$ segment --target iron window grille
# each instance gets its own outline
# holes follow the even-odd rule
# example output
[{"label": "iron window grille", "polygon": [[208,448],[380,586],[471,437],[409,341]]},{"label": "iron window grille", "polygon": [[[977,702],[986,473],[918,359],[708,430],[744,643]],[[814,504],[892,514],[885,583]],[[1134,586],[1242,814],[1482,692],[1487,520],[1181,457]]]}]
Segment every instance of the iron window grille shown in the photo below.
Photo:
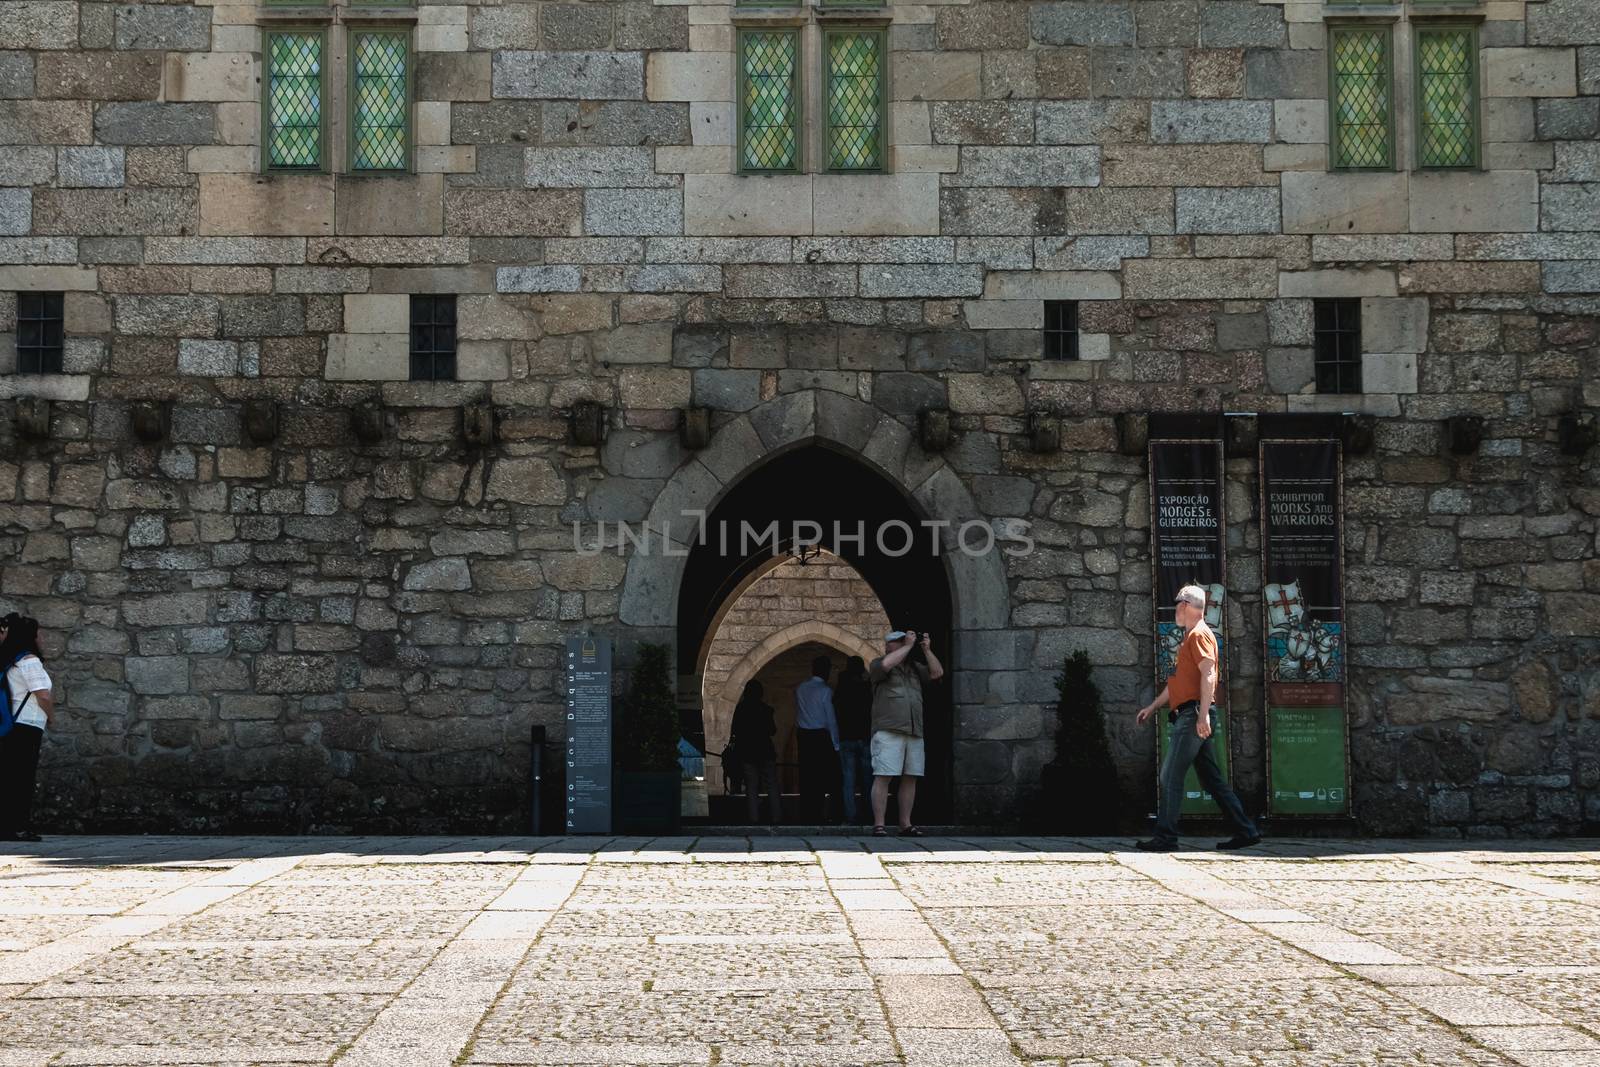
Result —
[{"label": "iron window grille", "polygon": [[456,335],[456,295],[413,295],[410,299],[410,376],[412,381],[452,381],[456,379],[457,340]]},{"label": "iron window grille", "polygon": [[1478,44],[1476,27],[1464,25],[1418,25],[1413,26],[1418,166],[1425,168],[1475,168],[1479,165]]},{"label": "iron window grille", "polygon": [[1048,360],[1076,360],[1080,358],[1079,344],[1078,305],[1076,301],[1044,301],[1044,358]]},{"label": "iron window grille", "polygon": [[408,30],[380,29],[360,29],[350,32],[350,169],[356,172],[381,171],[406,171],[409,167],[411,140],[411,50]]},{"label": "iron window grille", "polygon": [[1333,169],[1391,169],[1395,154],[1392,31],[1389,26],[1362,26],[1331,26],[1329,30],[1329,57],[1330,99],[1329,110],[1330,164]]},{"label": "iron window grille", "polygon": [[1317,393],[1361,393],[1360,299],[1320,299],[1314,301],[1315,384]]},{"label": "iron window grille", "polygon": [[64,295],[58,292],[18,292],[17,297],[16,328],[17,372],[25,374],[62,373],[64,348]]},{"label": "iron window grille", "polygon": [[887,90],[886,64],[887,60],[886,34],[876,29],[842,28],[823,31],[825,103],[825,139],[828,169],[838,171],[878,171],[884,168],[884,137]]},{"label": "iron window grille", "polygon": [[325,32],[318,28],[266,30],[264,46],[265,75],[262,99],[263,169],[318,171],[326,168],[325,121]]}]

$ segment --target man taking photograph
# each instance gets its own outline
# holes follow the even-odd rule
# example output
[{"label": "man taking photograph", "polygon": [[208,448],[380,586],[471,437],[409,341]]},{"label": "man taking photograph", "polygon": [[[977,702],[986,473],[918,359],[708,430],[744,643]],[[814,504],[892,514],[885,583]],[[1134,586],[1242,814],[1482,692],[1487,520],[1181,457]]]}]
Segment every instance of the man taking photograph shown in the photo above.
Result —
[{"label": "man taking photograph", "polygon": [[874,687],[870,753],[874,778],[871,795],[874,818],[874,836],[886,836],[885,821],[890,778],[899,777],[898,812],[901,836],[922,836],[922,831],[911,822],[918,777],[925,773],[923,705],[923,684],[943,678],[943,667],[931,651],[928,634],[895,630],[885,636],[886,654],[871,661],[867,672]]}]

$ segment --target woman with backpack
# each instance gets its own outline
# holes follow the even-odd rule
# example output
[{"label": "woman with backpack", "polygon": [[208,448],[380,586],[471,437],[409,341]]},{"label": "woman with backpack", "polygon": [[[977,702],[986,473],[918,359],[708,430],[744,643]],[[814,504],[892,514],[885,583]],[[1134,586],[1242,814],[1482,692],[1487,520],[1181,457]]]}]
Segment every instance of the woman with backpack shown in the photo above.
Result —
[{"label": "woman with backpack", "polygon": [[0,666],[4,671],[10,704],[0,726],[10,723],[10,729],[0,736],[0,841],[40,841],[40,836],[32,830],[32,803],[41,745],[53,707],[52,684],[39,656],[37,620],[12,613],[0,618]]}]

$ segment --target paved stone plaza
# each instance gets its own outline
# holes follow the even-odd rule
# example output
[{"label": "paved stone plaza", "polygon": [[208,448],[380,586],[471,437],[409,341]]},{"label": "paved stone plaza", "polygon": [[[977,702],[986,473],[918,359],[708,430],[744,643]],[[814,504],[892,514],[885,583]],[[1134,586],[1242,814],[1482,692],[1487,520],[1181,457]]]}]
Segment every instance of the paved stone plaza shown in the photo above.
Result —
[{"label": "paved stone plaza", "polygon": [[61,838],[0,853],[0,1065],[328,1063],[414,1067],[462,1064],[1107,1064],[1219,1065],[1386,1064],[1600,1066],[1600,843],[1520,843],[1459,848],[1420,842],[1273,842],[1249,855],[1141,855],[1108,840],[927,838],[922,841],[714,837],[695,839]]}]

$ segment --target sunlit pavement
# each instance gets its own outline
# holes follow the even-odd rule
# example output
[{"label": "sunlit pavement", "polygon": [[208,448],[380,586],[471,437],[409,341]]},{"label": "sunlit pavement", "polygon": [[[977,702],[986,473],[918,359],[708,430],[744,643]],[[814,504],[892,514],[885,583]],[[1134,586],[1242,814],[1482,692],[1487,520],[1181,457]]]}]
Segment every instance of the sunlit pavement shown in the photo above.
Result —
[{"label": "sunlit pavement", "polygon": [[77,838],[0,847],[0,1067],[81,1064],[733,1064],[1164,1064],[1168,1065],[1519,1064],[1531,1067],[1600,1067],[1600,842],[1272,841],[1245,854],[1130,852],[1127,840],[939,837],[916,840],[845,838]]}]

